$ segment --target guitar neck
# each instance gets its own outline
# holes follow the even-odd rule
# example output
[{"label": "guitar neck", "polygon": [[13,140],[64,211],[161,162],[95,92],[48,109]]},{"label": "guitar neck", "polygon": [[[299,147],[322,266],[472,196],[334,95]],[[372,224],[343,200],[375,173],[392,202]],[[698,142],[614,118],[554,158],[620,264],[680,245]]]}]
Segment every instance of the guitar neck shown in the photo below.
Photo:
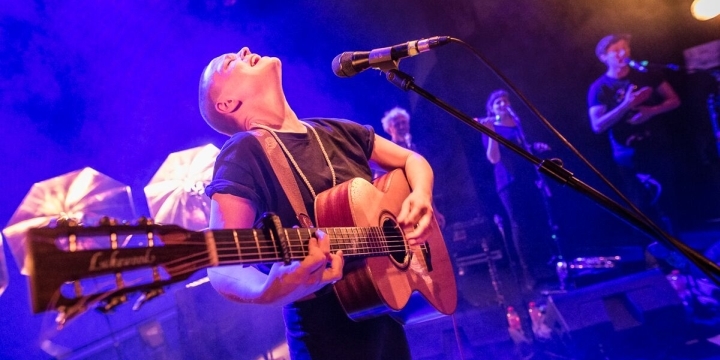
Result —
[{"label": "guitar neck", "polygon": [[291,260],[302,260],[309,252],[308,241],[318,229],[323,231],[329,240],[332,253],[342,249],[344,257],[362,256],[364,257],[385,255],[393,251],[404,250],[404,242],[400,233],[397,235],[387,234],[379,227],[358,228],[354,227],[334,227],[332,228],[285,228],[276,233],[265,229],[232,229],[208,230],[203,233],[210,254],[218,254],[210,261],[215,265],[238,264],[263,264]]},{"label": "guitar neck", "polygon": [[[208,230],[200,232],[190,231],[174,225],[112,225],[114,226],[37,228],[28,230],[28,254],[34,261],[28,263],[33,297],[33,308],[36,313],[51,308],[63,308],[81,312],[84,303],[120,296],[125,293],[156,288],[187,279],[192,273],[207,267],[232,264],[269,264],[303,259],[309,253],[308,242],[316,230],[321,230],[327,234],[332,252],[342,250],[345,257],[385,255],[395,251],[406,251],[400,229],[386,229],[382,227],[340,227],[313,229],[305,228],[279,228],[277,232],[266,229],[230,229]],[[151,271],[153,280],[133,286],[125,286],[121,280],[117,280],[114,290],[92,291],[83,290],[74,296],[56,295],[56,291],[65,284],[86,279],[94,279],[107,274],[113,274],[112,279],[120,279],[119,273],[143,269]],[[85,248],[85,241],[95,237],[124,238],[129,235],[141,236],[147,240],[147,246],[100,248]],[[156,246],[152,245],[158,237],[164,244]]]}]

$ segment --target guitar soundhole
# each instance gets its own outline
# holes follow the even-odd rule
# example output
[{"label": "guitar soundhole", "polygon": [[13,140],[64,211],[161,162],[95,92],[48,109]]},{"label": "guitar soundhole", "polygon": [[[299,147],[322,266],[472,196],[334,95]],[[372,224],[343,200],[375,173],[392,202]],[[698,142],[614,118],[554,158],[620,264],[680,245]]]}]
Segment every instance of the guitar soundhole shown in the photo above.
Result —
[{"label": "guitar soundhole", "polygon": [[404,237],[404,236],[399,226],[393,218],[385,218],[382,223],[382,227],[384,235],[387,240],[390,251],[390,258],[399,266],[404,267],[408,265],[409,261],[408,251]]}]

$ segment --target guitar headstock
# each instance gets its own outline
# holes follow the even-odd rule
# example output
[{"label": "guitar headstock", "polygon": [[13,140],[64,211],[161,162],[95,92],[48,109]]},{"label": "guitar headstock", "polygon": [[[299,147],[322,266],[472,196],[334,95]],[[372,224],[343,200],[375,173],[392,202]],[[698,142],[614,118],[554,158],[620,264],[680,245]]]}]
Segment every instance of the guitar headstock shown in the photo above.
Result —
[{"label": "guitar headstock", "polygon": [[[103,311],[109,311],[128,300],[128,294],[142,293],[134,308],[138,307],[147,300],[162,294],[165,286],[185,280],[198,270],[210,266],[211,258],[202,233],[190,231],[174,225],[158,225],[147,219],[142,219],[136,224],[121,223],[105,218],[98,226],[84,226],[72,221],[58,222],[56,226],[29,229],[27,233],[27,256],[26,263],[29,275],[32,308],[35,313],[53,310],[59,311],[58,323],[61,327],[64,322],[94,306]],[[89,247],[83,244],[100,244],[107,245]]]}]

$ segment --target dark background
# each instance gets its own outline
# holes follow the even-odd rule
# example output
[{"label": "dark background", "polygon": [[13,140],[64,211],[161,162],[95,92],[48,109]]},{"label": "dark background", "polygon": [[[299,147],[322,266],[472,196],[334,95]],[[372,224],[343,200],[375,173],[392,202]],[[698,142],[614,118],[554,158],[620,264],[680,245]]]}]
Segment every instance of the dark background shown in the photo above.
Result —
[{"label": "dark background", "polygon": [[[371,70],[350,79],[337,78],[330,69],[331,60],[340,52],[371,49],[437,35],[448,35],[462,40],[482,53],[514,83],[552,124],[612,180],[616,179],[606,137],[591,133],[585,96],[590,83],[606,70],[594,55],[595,44],[606,33],[632,33],[633,57],[659,63],[683,63],[682,50],[720,38],[720,18],[702,22],[690,16],[690,0],[648,0],[384,1],[220,1],[216,0],[92,1],[8,1],[0,9],[0,116],[3,134],[0,143],[0,188],[3,194],[0,209],[0,224],[6,224],[34,183],[89,166],[131,187],[138,215],[148,215],[143,188],[169,153],[211,143],[221,146],[225,138],[213,132],[202,120],[197,109],[197,86],[200,73],[212,57],[248,46],[255,52],[281,58],[287,98],[300,117],[322,116],[348,118],[372,126],[383,136],[380,119],[385,111],[399,104],[411,113],[413,137],[436,170],[436,202],[450,224],[501,212],[494,190],[491,167],[485,159],[479,134],[414,94],[408,94],[388,83],[379,72]],[[675,166],[676,191],[667,190],[667,200],[680,235],[711,228],[719,216],[714,145],[705,104],[715,84],[706,74],[666,73],[683,102],[671,121],[673,158],[666,159]],[[483,63],[461,46],[452,44],[401,62],[400,69],[414,76],[418,84],[470,116],[484,116],[485,99],[494,89],[507,88]],[[641,244],[640,235],[577,193],[552,183],[554,211],[567,257],[583,255],[598,248]],[[30,315],[25,282],[7,249],[11,283],[0,299],[0,349],[10,357],[45,356],[38,346],[43,317]],[[541,126],[514,95],[512,101],[531,139],[547,142],[576,176],[605,193],[608,189]]]}]

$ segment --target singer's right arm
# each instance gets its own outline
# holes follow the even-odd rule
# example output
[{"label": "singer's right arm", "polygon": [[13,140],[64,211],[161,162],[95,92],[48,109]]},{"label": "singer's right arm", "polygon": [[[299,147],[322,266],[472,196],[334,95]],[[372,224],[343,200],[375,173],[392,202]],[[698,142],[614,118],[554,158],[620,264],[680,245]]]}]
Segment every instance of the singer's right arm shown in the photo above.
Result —
[{"label": "singer's right arm", "polygon": [[[208,276],[213,287],[222,295],[236,302],[264,304],[285,304],[302,298],[341,278],[343,265],[342,252],[330,255],[329,240],[322,232],[317,231],[317,238],[312,237],[308,244],[308,255],[301,261],[286,265],[279,263],[273,264],[268,276],[253,267],[238,265],[221,266],[208,269]],[[256,209],[251,201],[233,195],[217,193],[212,196],[210,214],[210,229],[231,228],[249,228],[253,225]]]},{"label": "singer's right arm", "polygon": [[589,108],[589,115],[591,122],[591,127],[596,134],[600,134],[604,132],[621,120],[622,120],[627,112],[632,109],[632,103],[635,98],[636,94],[632,89],[632,84],[626,91],[626,96],[620,104],[608,112],[606,105],[596,105]]},{"label": "singer's right arm", "polygon": [[[234,301],[251,303],[260,301],[261,295],[267,276],[253,267],[245,267],[240,265],[209,268],[207,272],[212,286],[222,295]],[[232,228],[249,228],[253,225],[255,210],[254,205],[248,200],[228,194],[216,194],[212,196],[209,225],[211,229]]]}]

